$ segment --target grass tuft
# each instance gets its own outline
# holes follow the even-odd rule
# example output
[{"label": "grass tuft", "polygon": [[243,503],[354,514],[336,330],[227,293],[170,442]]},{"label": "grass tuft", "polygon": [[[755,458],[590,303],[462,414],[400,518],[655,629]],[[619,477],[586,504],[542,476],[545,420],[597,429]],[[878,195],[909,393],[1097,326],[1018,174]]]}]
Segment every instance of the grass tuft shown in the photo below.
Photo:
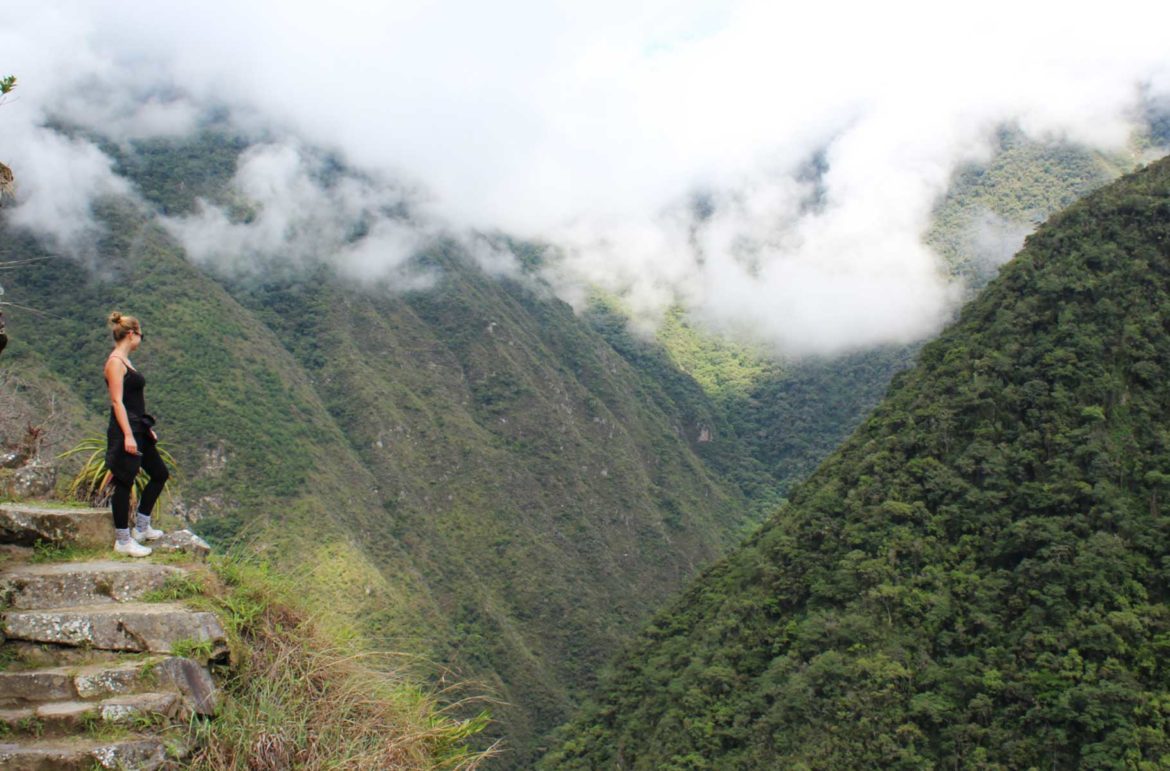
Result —
[{"label": "grass tuft", "polygon": [[214,654],[214,646],[211,640],[203,640],[184,639],[173,641],[170,651],[173,656],[190,659],[194,661],[205,662],[211,659]]},{"label": "grass tuft", "polygon": [[224,700],[214,721],[193,721],[191,729],[196,750],[188,766],[195,769],[475,769],[493,753],[469,750],[467,742],[486,727],[490,718],[484,711],[465,721],[448,715],[435,696],[372,655],[353,651],[327,633],[301,608],[295,580],[276,574],[263,563],[238,555],[212,558],[212,568],[220,581],[207,592],[228,632],[232,663],[222,680]]},{"label": "grass tuft", "polygon": [[206,593],[207,587],[206,578],[201,574],[184,571],[173,573],[167,577],[162,587],[143,594],[142,602],[167,602],[190,599],[202,596]]}]

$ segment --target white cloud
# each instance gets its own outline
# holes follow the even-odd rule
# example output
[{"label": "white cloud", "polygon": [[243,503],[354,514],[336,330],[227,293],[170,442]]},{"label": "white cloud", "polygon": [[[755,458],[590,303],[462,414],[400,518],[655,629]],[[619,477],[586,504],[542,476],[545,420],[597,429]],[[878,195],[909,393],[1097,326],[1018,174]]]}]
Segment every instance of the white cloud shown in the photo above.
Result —
[{"label": "white cloud", "polygon": [[96,241],[101,231],[91,213],[91,202],[104,195],[125,194],[131,191],[125,181],[112,172],[110,159],[88,142],[68,138],[56,132],[34,126],[20,125],[15,130],[5,133],[4,150],[11,154],[9,163],[17,180],[16,206],[9,210],[9,222],[13,225],[30,229],[50,242],[54,248],[92,263],[96,253]]},{"label": "white cloud", "polygon": [[[1067,140],[1113,150],[1125,143],[1141,98],[1164,99],[1170,92],[1169,6],[1119,1],[1105,13],[1056,2],[943,4],[922,2],[777,4],[755,0],[622,3],[519,0],[496,5],[456,0],[406,0],[387,5],[345,0],[329,3],[212,0],[175,7],[135,0],[17,0],[0,35],[7,67],[21,76],[26,113],[5,106],[0,121],[36,125],[47,114],[65,115],[123,138],[184,131],[207,103],[228,104],[236,117],[339,153],[357,167],[428,193],[426,215],[412,227],[368,211],[386,192],[376,186],[324,187],[288,153],[248,158],[237,183],[262,206],[255,220],[243,225],[210,208],[180,229],[195,254],[252,255],[330,248],[355,275],[392,269],[436,229],[512,233],[558,244],[566,256],[549,275],[565,298],[581,298],[588,282],[622,292],[644,320],[680,299],[723,329],[749,329],[788,352],[830,351],[929,334],[946,316],[954,295],[921,241],[932,208],[958,165],[987,155],[990,132],[1010,121],[1035,138]],[[828,164],[816,190],[801,171],[816,152]],[[353,215],[369,219],[367,238],[350,243],[344,231]],[[698,194],[715,207],[696,223],[691,204]]]},{"label": "white cloud", "polygon": [[329,170],[326,159],[291,140],[253,145],[242,155],[232,186],[239,197],[234,206],[199,201],[196,214],[164,220],[192,258],[232,273],[255,272],[276,261],[305,265],[330,258],[344,273],[358,279],[374,280],[405,271],[406,263],[438,233],[420,218],[406,219],[402,209],[406,200],[391,185]]}]

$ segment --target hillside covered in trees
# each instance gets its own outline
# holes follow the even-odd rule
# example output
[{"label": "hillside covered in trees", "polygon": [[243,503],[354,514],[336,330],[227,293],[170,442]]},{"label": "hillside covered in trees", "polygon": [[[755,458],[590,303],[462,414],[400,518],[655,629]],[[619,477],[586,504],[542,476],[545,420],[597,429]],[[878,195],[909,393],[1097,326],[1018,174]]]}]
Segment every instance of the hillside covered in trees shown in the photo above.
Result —
[{"label": "hillside covered in trees", "polygon": [[1170,757],[1166,699],[1170,677],[1165,661],[1170,638],[1170,506],[1170,384],[1170,161],[1163,160],[1092,195],[1046,223],[941,337],[924,348],[915,368],[898,376],[875,412],[746,544],[708,570],[644,630],[607,676],[599,699],[560,733],[560,744],[543,761],[548,768],[894,768],[1157,767]]},{"label": "hillside covered in trees", "polygon": [[[323,255],[271,257],[244,270],[189,255],[166,224],[209,205],[223,207],[239,225],[263,213],[232,184],[243,156],[258,143],[214,124],[194,136],[101,144],[130,193],[102,196],[92,212],[100,225],[79,255],[0,221],[0,262],[15,266],[3,274],[7,297],[23,307],[8,314],[13,341],[0,361],[0,439],[16,441],[27,420],[39,421],[47,456],[105,430],[105,394],[97,369],[109,343],[102,321],[113,307],[140,316],[149,337],[139,356],[165,443],[179,461],[179,508],[198,531],[220,545],[242,542],[305,579],[306,601],[331,625],[376,647],[400,652],[438,683],[466,682],[454,698],[476,692],[494,699],[489,735],[506,739],[500,766],[529,766],[551,728],[567,719],[597,682],[597,673],[639,626],[698,571],[743,537],[856,426],[917,349],[862,351],[837,359],[788,362],[708,336],[678,312],[666,319],[654,341],[631,332],[622,314],[600,304],[579,317],[553,296],[536,271],[538,247],[510,243],[522,269],[504,276],[486,270],[458,240],[437,240],[414,256],[410,267],[432,280],[413,287],[353,279]],[[961,182],[967,193],[940,205],[939,227],[957,246],[985,210],[1015,216],[1010,201],[1033,200],[1029,179],[1061,188],[1061,201],[1107,179],[1112,168],[1069,149],[1020,151]],[[325,157],[315,168],[315,184],[328,191],[362,178],[336,158]],[[1053,172],[1037,178],[1037,157]]]}]

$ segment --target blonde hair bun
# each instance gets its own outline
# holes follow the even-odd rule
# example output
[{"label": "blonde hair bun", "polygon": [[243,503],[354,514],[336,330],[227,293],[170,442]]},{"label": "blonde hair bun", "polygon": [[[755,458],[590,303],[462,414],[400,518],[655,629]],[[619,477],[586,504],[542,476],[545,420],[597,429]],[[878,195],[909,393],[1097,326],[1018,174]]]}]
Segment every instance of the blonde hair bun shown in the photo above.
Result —
[{"label": "blonde hair bun", "polygon": [[132,316],[125,315],[118,311],[114,311],[108,316],[108,321],[115,341],[120,341],[132,332],[140,332],[140,326],[138,320]]}]

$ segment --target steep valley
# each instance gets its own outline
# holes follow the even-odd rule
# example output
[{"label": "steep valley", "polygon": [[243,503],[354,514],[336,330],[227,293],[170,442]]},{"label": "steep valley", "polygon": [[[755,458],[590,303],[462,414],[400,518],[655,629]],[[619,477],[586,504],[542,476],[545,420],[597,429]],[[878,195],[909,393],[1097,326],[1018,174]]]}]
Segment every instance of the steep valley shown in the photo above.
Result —
[{"label": "steep valley", "polygon": [[[228,203],[251,216],[229,184],[247,141],[211,130],[193,137],[106,146],[135,194],[103,198],[95,209],[102,231],[80,256],[0,222],[0,261],[35,260],[3,275],[7,295],[37,312],[8,313],[11,342],[0,360],[0,375],[27,397],[22,416],[53,402],[48,453],[104,431],[106,405],[99,371],[109,343],[102,321],[113,308],[138,315],[148,336],[138,357],[164,441],[178,461],[181,512],[212,542],[259,552],[299,579],[322,619],[380,649],[402,652],[404,665],[441,686],[461,682],[455,697],[487,694],[495,721],[488,733],[507,742],[500,766],[530,767],[547,748],[547,732],[572,717],[614,655],[698,573],[728,553],[862,421],[896,373],[910,365],[918,347],[866,351],[827,361],[783,362],[709,338],[679,317],[650,341],[631,333],[621,316],[599,306],[580,316],[555,297],[534,269],[494,276],[455,240],[438,240],[413,260],[435,283],[407,289],[382,281],[357,281],[324,258],[279,262],[241,271],[191,258],[162,220],[198,208],[198,198]],[[966,179],[967,196],[940,204],[941,242],[966,255],[968,226],[1010,189],[1026,188],[1030,163],[1066,163],[1061,195],[1034,205],[1056,208],[1118,172],[1068,151],[1038,160],[1016,147],[1016,162]],[[947,253],[952,265],[976,286],[995,272]],[[12,440],[21,428],[11,424],[0,438]]]}]

